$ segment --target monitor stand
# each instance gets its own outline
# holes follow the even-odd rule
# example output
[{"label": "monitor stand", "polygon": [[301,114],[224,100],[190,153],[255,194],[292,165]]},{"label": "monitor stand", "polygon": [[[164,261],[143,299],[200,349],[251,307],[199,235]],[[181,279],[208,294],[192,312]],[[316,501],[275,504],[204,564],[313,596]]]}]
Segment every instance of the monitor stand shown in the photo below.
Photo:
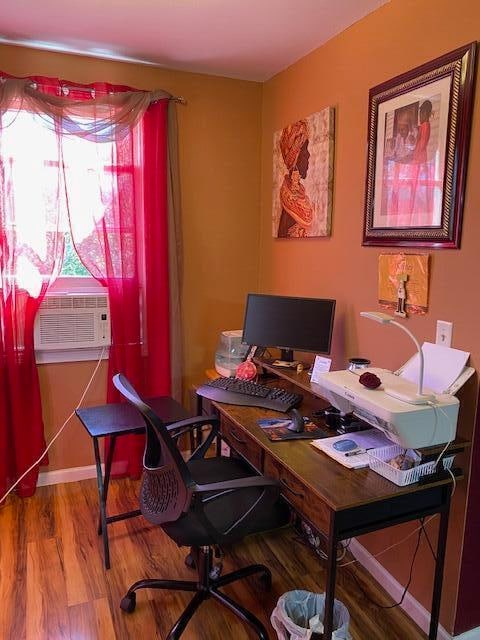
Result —
[{"label": "monitor stand", "polygon": [[281,352],[280,359],[274,360],[272,365],[276,367],[290,368],[294,368],[297,366],[298,362],[294,360],[293,355],[293,350],[289,349],[281,348],[280,350]]},{"label": "monitor stand", "polygon": [[280,360],[287,363],[292,363],[294,362],[293,353],[293,349],[281,348],[280,351],[281,351]]}]

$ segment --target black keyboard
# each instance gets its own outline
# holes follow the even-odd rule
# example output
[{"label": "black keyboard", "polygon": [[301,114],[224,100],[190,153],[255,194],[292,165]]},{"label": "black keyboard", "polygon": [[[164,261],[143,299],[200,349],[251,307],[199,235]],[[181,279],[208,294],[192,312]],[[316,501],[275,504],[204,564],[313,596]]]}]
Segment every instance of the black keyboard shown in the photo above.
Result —
[{"label": "black keyboard", "polygon": [[300,404],[303,398],[301,394],[295,393],[278,388],[265,386],[249,381],[245,381],[234,378],[221,377],[201,385],[197,390],[197,394],[214,401],[229,404],[252,406],[256,406],[281,412],[286,412]]}]

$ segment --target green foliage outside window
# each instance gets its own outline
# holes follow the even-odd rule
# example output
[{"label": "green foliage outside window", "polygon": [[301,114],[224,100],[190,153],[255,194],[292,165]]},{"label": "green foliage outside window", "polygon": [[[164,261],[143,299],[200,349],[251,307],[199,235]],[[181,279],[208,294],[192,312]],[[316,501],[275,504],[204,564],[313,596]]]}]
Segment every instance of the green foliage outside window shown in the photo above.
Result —
[{"label": "green foliage outside window", "polygon": [[91,275],[80,260],[75,250],[70,233],[65,233],[65,244],[64,257],[62,267],[60,274],[62,276],[89,277]]}]

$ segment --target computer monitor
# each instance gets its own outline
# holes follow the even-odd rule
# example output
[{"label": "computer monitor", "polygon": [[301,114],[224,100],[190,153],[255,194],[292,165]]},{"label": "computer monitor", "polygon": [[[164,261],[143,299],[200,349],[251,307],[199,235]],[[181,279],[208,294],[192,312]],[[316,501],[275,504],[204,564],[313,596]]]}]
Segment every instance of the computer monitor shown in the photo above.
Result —
[{"label": "computer monitor", "polygon": [[265,347],[276,347],[281,349],[281,359],[288,362],[293,361],[293,350],[326,354],[330,352],[336,300],[326,299],[302,298],[250,293],[247,298],[242,341],[250,345]]}]

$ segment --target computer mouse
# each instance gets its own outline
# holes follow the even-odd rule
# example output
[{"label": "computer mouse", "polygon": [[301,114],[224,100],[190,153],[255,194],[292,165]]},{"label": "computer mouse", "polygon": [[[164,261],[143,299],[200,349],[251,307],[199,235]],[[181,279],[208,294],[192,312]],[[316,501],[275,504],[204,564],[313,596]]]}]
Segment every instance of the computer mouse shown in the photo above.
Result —
[{"label": "computer mouse", "polygon": [[333,443],[333,448],[343,453],[355,450],[359,448],[357,443],[353,440],[349,439],[343,439],[337,441]]},{"label": "computer mouse", "polygon": [[294,432],[299,433],[304,431],[304,422],[303,417],[300,412],[296,409],[291,409],[288,413],[289,417],[291,420],[291,425],[287,427],[287,429]]}]

